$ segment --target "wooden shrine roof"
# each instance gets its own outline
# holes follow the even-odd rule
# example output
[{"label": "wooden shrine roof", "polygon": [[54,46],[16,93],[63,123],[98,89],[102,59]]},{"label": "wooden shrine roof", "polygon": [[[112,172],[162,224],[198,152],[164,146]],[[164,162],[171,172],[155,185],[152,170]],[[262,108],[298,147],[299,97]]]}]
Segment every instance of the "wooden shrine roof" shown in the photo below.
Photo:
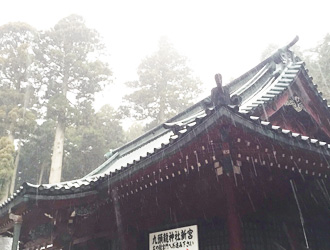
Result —
[{"label": "wooden shrine roof", "polygon": [[[233,124],[252,131],[258,136],[266,137],[294,149],[301,149],[319,154],[330,159],[330,144],[316,139],[301,135],[263,121],[255,115],[258,108],[262,108],[272,102],[277,98],[293,84],[299,75],[305,78],[307,82],[324,107],[328,109],[326,102],[322,98],[316,87],[308,75],[303,63],[300,59],[295,57],[289,49],[293,42],[281,49],[249,71],[226,86],[231,98],[240,97],[241,101],[238,105],[214,106],[210,97],[206,98],[164,123],[131,142],[113,151],[102,165],[82,179],[54,184],[48,184],[36,185],[25,183],[10,197],[0,205],[0,217],[6,215],[9,210],[30,197],[47,200],[77,198],[97,193],[97,188],[101,183],[116,181],[155,162],[160,159],[174,152],[187,143],[193,141],[196,135],[203,133],[212,125],[222,119],[227,119]],[[330,166],[326,166],[326,170],[318,173],[317,178],[328,178]]]},{"label": "wooden shrine roof", "polygon": [[[198,135],[204,132],[215,123],[222,119],[226,119],[236,126],[240,126],[244,129],[253,131],[256,135],[266,137],[273,142],[278,142],[292,149],[302,149],[308,152],[313,152],[321,155],[330,160],[330,144],[283,129],[278,126],[272,126],[269,122],[261,121],[258,117],[250,116],[240,112],[236,107],[226,107],[222,107],[213,109],[207,108],[204,113],[200,113],[194,117],[184,122],[170,123],[163,124],[172,136],[164,141],[159,141],[159,147],[155,148],[145,156],[141,156],[132,163],[127,163],[114,171],[110,171],[76,180],[54,184],[33,185],[26,183],[12,196],[0,206],[0,216],[7,212],[11,208],[23,200],[23,197],[38,196],[38,200],[47,200],[76,198],[80,198],[91,194],[97,192],[97,187],[100,183],[117,181],[141,169],[178,150],[191,141]],[[330,166],[326,166],[322,172],[315,169],[317,177],[327,179],[330,173]]]}]

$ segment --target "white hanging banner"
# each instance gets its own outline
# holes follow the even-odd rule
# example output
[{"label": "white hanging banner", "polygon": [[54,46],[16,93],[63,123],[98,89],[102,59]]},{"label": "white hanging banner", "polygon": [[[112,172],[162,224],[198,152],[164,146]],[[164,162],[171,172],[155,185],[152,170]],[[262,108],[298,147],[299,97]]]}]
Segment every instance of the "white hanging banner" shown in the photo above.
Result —
[{"label": "white hanging banner", "polygon": [[186,227],[178,228],[159,232],[151,233],[149,235],[149,250],[169,250],[173,249],[180,250],[199,250],[198,243],[198,234],[197,225],[194,225]]}]

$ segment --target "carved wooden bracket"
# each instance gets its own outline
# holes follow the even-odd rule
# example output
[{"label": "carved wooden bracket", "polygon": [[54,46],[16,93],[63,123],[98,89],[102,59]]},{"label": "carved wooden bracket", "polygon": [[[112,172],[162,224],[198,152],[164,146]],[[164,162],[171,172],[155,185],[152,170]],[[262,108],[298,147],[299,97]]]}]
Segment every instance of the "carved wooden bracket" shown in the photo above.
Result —
[{"label": "carved wooden bracket", "polygon": [[287,106],[291,106],[298,112],[302,112],[300,111],[305,110],[305,106],[304,108],[303,104],[298,96],[294,95],[295,96],[290,97],[284,105]]}]

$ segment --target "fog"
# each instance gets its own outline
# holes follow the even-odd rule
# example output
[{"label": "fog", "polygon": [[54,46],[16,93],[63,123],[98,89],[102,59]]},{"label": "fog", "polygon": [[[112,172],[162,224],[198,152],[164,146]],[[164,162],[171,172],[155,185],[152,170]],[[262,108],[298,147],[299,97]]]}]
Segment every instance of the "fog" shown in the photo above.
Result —
[{"label": "fog", "polygon": [[326,1],[313,1],[313,5],[299,1],[229,1],[224,2],[216,1],[151,1],[147,0],[135,1],[62,1],[44,1],[40,0],[20,1],[15,0],[2,3],[0,19],[0,25],[10,22],[20,21],[28,23],[38,29],[47,29],[55,25],[60,19],[72,14],[79,14],[85,19],[88,26],[97,30],[102,36],[108,52],[107,59],[113,72],[113,84],[103,92],[99,94],[95,104],[97,108],[106,103],[116,106],[120,103],[123,83],[137,78],[136,70],[141,60],[156,50],[160,36],[167,36],[177,50],[189,59],[189,65],[204,83],[204,95],[209,94],[210,89],[215,86],[214,79],[214,73],[222,73],[225,82],[237,77],[260,61],[260,55],[270,42],[282,46],[290,42],[298,34],[300,38],[298,45],[303,49],[307,49],[316,45],[328,31],[327,26],[330,20],[327,10]]}]

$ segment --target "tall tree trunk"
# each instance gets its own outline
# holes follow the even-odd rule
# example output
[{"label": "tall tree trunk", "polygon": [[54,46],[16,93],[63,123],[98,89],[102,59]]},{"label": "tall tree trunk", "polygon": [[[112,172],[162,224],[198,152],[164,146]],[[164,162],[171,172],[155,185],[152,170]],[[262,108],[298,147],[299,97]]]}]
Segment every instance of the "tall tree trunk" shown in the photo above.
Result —
[{"label": "tall tree trunk", "polygon": [[21,140],[19,140],[18,144],[17,153],[14,163],[14,168],[10,184],[9,195],[12,195],[14,193],[15,189],[15,184],[17,175],[17,171],[19,163],[20,158],[21,146]]},{"label": "tall tree trunk", "polygon": [[[19,162],[19,157],[20,147],[20,143],[19,146],[16,158],[15,158],[13,174],[9,181],[6,184],[5,182],[5,186],[4,195],[0,201],[0,203],[1,203],[7,199],[12,193],[13,195],[13,191],[10,190],[14,189],[16,176],[17,167]],[[13,133],[9,133],[8,137],[9,139],[13,144],[14,146],[15,137],[14,139]]]},{"label": "tall tree trunk", "polygon": [[[49,184],[57,183],[61,181],[61,177],[63,161],[64,146],[66,118],[66,114],[64,113],[65,114],[60,114],[57,119],[57,124],[54,142],[53,151],[51,162],[51,166],[49,180]],[[69,74],[68,69],[66,66],[64,69],[64,75],[62,85],[62,93],[65,98],[67,97],[68,85]],[[65,65],[65,60],[63,62]]]},{"label": "tall tree trunk", "polygon": [[49,181],[50,184],[57,183],[61,181],[61,176],[63,160],[64,143],[65,127],[65,121],[61,119],[58,119],[55,136],[53,150],[51,166],[50,172]]}]

